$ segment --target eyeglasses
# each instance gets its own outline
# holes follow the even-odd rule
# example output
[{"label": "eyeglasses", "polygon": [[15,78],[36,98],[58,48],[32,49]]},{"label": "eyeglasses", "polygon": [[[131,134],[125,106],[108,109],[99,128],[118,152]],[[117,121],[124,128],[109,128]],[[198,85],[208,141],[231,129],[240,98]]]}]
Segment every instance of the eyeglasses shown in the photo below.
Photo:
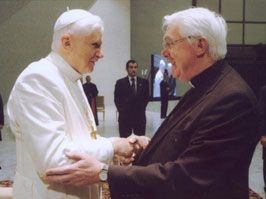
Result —
[{"label": "eyeglasses", "polygon": [[181,43],[187,39],[189,39],[192,37],[190,36],[186,37],[184,37],[177,40],[171,41],[163,41],[162,45],[163,47],[163,48],[167,49],[171,49],[173,46]]}]

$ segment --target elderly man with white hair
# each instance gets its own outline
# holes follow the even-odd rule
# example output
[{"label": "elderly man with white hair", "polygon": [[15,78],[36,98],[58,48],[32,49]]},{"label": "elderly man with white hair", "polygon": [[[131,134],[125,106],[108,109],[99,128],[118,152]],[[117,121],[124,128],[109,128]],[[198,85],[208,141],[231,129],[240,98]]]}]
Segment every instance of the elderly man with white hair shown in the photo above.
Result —
[{"label": "elderly man with white hair", "polygon": [[[253,153],[259,138],[258,125],[258,112],[256,99],[251,89],[235,70],[223,59],[226,53],[226,38],[227,30],[225,21],[221,16],[205,8],[192,8],[174,13],[165,17],[163,26],[164,32],[162,53],[172,65],[172,75],[183,81],[190,82],[193,86],[183,97],[159,128],[149,144],[132,166],[126,167],[114,165],[109,166],[107,180],[109,184],[112,199],[228,199],[248,199],[248,172]],[[68,153],[68,157],[79,161],[70,166],[48,170],[46,180],[71,185],[84,185],[99,182],[98,174],[103,163],[88,155]],[[79,183],[74,182],[79,178]]]},{"label": "elderly man with white hair", "polygon": [[11,128],[16,137],[17,165],[14,183],[14,198],[55,199],[63,198],[74,199],[74,198],[95,199],[100,197],[100,188],[97,184],[89,186],[79,187],[60,185],[46,185],[42,179],[43,173],[46,169],[70,164],[74,160],[70,160],[64,155],[66,151],[73,152],[80,152],[94,156],[100,161],[107,163],[111,161],[114,155],[119,155],[132,161],[133,150],[135,146],[130,139],[122,138],[104,138],[98,135],[92,112],[85,97],[80,80],[82,74],[92,72],[95,64],[104,55],[101,48],[102,42],[103,22],[99,17],[81,9],[73,9],[65,12],[59,17],[54,26],[54,33],[52,45],[52,52],[46,57],[30,64],[19,76],[13,88],[8,103],[7,108],[11,124]]}]

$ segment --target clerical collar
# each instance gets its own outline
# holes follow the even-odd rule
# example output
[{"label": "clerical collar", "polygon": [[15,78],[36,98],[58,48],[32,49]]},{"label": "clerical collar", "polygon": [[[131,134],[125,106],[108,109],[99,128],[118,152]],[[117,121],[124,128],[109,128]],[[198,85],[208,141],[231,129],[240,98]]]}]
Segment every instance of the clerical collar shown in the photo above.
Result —
[{"label": "clerical collar", "polygon": [[224,61],[225,60],[220,60],[218,61],[211,66],[209,67],[205,70],[193,78],[192,78],[190,82],[194,89],[196,86],[196,88],[202,84],[204,84],[210,81],[211,81],[212,77],[218,72],[221,67],[221,66]]},{"label": "clerical collar", "polygon": [[75,82],[79,80],[82,76],[82,75],[72,68],[59,54],[53,51],[47,56],[47,59],[57,66],[60,71],[68,78],[73,82]]},{"label": "clerical collar", "polygon": [[196,88],[195,87],[190,80],[188,83],[192,88]]}]

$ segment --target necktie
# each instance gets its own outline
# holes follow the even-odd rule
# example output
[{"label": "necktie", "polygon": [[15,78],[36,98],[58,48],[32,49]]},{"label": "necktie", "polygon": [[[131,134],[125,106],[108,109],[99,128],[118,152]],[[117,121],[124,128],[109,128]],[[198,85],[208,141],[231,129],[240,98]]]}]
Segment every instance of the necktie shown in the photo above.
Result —
[{"label": "necktie", "polygon": [[133,94],[135,95],[136,93],[135,78],[132,77],[131,80],[132,84],[131,85]]}]

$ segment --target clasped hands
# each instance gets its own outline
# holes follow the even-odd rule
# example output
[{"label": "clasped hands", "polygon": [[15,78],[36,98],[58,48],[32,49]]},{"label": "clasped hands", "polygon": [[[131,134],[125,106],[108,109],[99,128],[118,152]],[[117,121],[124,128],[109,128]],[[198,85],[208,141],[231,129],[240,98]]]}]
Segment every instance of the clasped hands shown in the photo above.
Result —
[{"label": "clasped hands", "polygon": [[127,165],[134,161],[135,157],[147,146],[151,139],[145,136],[140,136],[132,135],[127,138],[112,138],[112,142],[114,149],[115,157],[118,162],[123,165]]},{"label": "clasped hands", "polygon": [[[74,163],[69,165],[64,166],[50,169],[47,170],[45,175],[43,178],[44,181],[50,184],[61,184],[75,186],[85,186],[100,182],[99,181],[99,173],[103,167],[104,163],[100,162],[94,157],[86,154],[66,152],[66,156],[70,159],[74,161]],[[136,136],[134,135],[127,138],[110,138],[114,148],[115,155],[119,157],[119,161],[126,165],[131,163],[134,159],[138,153],[139,153],[147,146],[150,141],[149,137],[141,136]]]}]

